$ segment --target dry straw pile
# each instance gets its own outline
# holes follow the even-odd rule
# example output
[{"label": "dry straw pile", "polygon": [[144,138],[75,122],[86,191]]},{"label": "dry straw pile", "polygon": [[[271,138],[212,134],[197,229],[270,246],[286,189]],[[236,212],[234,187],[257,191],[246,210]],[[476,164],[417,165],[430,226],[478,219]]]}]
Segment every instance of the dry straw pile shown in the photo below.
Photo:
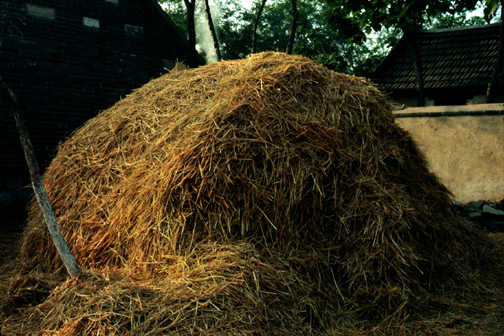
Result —
[{"label": "dry straw pile", "polygon": [[[44,176],[44,182],[66,240],[79,264],[88,270],[82,277],[61,283],[29,317],[8,316],[3,332],[33,325],[47,333],[79,334],[207,334],[238,335],[255,334],[296,335],[358,332],[364,320],[390,328],[407,320],[433,302],[448,309],[442,294],[450,289],[481,290],[481,270],[495,262],[489,256],[495,248],[491,240],[449,211],[450,194],[428,169],[426,161],[409,135],[395,124],[388,99],[366,80],[333,72],[305,58],[277,53],[262,53],[243,60],[215,63],[191,70],[180,67],[154,80],[86,123],[60,147],[57,155]],[[22,247],[25,262],[41,272],[61,271],[62,265],[48,237],[40,212],[33,203]]]}]

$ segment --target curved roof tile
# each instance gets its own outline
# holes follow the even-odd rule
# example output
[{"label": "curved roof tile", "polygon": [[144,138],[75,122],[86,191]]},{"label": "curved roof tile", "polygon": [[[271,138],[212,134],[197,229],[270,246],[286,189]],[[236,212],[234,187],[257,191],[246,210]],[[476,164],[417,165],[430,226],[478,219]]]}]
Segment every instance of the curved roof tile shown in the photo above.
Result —
[{"label": "curved roof tile", "polygon": [[[431,30],[419,30],[416,35],[416,44],[423,61],[424,79],[425,88],[472,86],[487,85],[491,76],[498,50],[499,24]],[[383,85],[386,90],[411,89],[415,87],[414,82],[415,76],[411,57],[404,36],[393,49],[372,75],[372,79]]]}]

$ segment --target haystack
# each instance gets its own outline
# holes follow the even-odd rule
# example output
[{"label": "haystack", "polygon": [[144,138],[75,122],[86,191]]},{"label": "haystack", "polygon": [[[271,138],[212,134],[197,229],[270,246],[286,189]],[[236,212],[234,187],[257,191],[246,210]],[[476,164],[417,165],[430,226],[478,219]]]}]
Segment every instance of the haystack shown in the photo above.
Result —
[{"label": "haystack", "polygon": [[[336,73],[303,57],[264,52],[242,60],[215,63],[191,70],[180,67],[150,82],[89,121],[60,146],[58,154],[44,175],[44,183],[66,240],[81,267],[107,273],[113,269],[129,273],[137,282],[113,280],[104,275],[69,281],[53,293],[45,307],[64,304],[58,311],[76,315],[69,318],[86,331],[119,327],[129,332],[142,323],[141,332],[168,330],[182,334],[200,331],[235,334],[325,332],[343,324],[344,312],[377,320],[392,316],[404,317],[435,291],[453,285],[470,286],[487,261],[492,242],[450,211],[451,194],[428,169],[428,164],[408,133],[395,124],[388,98],[366,79]],[[47,234],[40,211],[33,203],[22,247],[26,262],[48,273],[63,269]],[[144,315],[121,324],[119,312],[102,319],[100,324],[80,311],[86,299],[95,311],[141,311],[159,304],[155,321]],[[111,288],[116,288],[117,300],[127,300],[113,308]],[[45,329],[69,327],[61,320]]]}]

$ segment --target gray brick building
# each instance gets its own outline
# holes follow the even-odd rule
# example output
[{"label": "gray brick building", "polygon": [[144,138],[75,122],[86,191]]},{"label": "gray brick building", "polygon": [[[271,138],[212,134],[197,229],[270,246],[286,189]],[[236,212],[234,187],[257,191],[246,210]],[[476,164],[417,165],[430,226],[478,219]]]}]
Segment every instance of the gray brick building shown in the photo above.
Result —
[{"label": "gray brick building", "polygon": [[[173,67],[177,61],[196,67],[205,61],[198,55],[192,58],[186,39],[155,0],[45,0],[9,0],[0,2],[1,11],[8,13],[15,28],[11,33],[3,36],[0,48],[0,74],[24,105],[25,117],[41,169],[49,165],[59,142],[63,141],[77,128],[100,111],[109,107],[122,97]],[[0,229],[24,214],[25,205],[31,194],[29,176],[12,114],[5,102],[0,102]]]}]

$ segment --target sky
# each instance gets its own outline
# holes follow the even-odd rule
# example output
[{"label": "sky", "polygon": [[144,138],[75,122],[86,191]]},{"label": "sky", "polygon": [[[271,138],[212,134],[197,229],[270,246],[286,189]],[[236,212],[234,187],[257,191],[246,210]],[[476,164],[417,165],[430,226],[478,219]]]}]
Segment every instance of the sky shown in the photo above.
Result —
[{"label": "sky", "polygon": [[252,5],[253,0],[242,0],[242,4],[248,9],[250,9]]}]

